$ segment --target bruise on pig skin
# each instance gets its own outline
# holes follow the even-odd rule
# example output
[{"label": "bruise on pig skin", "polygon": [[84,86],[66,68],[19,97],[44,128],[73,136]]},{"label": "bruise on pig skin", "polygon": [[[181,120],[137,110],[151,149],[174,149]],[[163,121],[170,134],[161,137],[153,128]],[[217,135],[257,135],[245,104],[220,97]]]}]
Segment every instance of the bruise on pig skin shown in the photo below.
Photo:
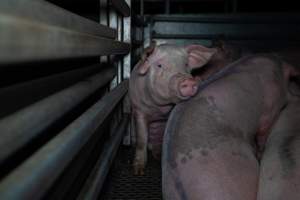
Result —
[{"label": "bruise on pig skin", "polygon": [[[192,151],[195,150],[199,151],[203,156],[207,156],[211,150],[213,150],[223,143],[227,142],[228,136],[242,142],[249,139],[242,137],[246,134],[241,134],[241,130],[238,129],[231,126],[225,121],[221,111],[217,107],[214,102],[214,97],[201,97],[199,98],[195,98],[189,101],[177,106],[173,112],[180,112],[181,121],[179,122],[179,115],[173,115],[171,123],[172,125],[168,130],[173,133],[171,139],[169,138],[166,142],[168,143],[166,151],[168,155],[168,162],[172,168],[176,168],[176,161],[179,154],[184,156],[182,159],[188,160],[194,158],[191,154]],[[184,113],[200,115],[204,121],[203,121],[207,126],[205,127],[199,127],[196,125],[192,126],[193,121],[191,119],[198,116],[188,116]],[[198,134],[202,129],[206,129],[208,127],[210,130],[206,136],[214,139],[209,141],[205,140],[206,139],[201,137],[203,136]],[[193,105],[200,105],[204,107],[210,109],[201,109],[201,107],[193,107]],[[215,127],[214,124],[216,123],[222,126]],[[185,106],[185,109],[179,108],[184,106]],[[236,155],[242,155],[240,154],[233,154]],[[216,121],[212,121],[213,118]]]}]

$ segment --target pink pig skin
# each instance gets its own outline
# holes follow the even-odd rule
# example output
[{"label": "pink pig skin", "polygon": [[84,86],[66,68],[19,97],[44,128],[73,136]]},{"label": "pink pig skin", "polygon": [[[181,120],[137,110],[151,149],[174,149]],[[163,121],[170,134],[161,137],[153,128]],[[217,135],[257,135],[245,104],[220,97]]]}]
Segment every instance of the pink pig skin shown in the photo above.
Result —
[{"label": "pink pig skin", "polygon": [[163,141],[162,168],[162,183],[164,200],[239,200],[256,200],[259,178],[259,167],[257,155],[257,149],[262,149],[272,126],[276,120],[281,110],[287,103],[287,84],[290,77],[296,75],[294,69],[276,57],[268,55],[254,55],[244,57],[229,65],[232,69],[229,73],[204,88],[188,101],[183,102],[175,106],[170,115],[166,128]]}]

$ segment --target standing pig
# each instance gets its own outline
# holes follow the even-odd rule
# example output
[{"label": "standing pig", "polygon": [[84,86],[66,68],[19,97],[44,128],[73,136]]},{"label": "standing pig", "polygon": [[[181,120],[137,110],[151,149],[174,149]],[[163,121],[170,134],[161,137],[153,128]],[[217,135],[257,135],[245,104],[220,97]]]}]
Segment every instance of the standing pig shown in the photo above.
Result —
[{"label": "standing pig", "polygon": [[162,165],[163,196],[165,200],[200,200],[252,200],[256,199],[258,184],[259,167],[256,152],[255,140],[258,133],[261,146],[269,130],[281,109],[286,103],[286,87],[287,81],[293,70],[278,59],[270,56],[257,55],[245,57],[229,65],[231,72],[209,85],[188,101],[181,103],[174,108],[168,121],[164,139]]},{"label": "standing pig", "polygon": [[[296,88],[291,88],[292,94],[290,96],[287,107],[282,111],[276,123],[272,129],[272,131],[267,141],[265,150],[261,161],[259,183],[258,200],[281,200],[285,199],[290,200],[299,200],[300,198],[300,156],[300,96],[299,98],[300,90],[295,86]],[[295,89],[299,90],[295,93]],[[299,96],[295,96],[296,93]]]},{"label": "standing pig", "polygon": [[197,93],[197,81],[192,77],[191,73],[192,69],[198,68],[206,64],[217,50],[213,48],[209,48],[199,45],[190,45],[185,47],[181,47],[173,45],[163,44],[165,45],[153,46],[146,50],[147,55],[144,55],[139,63],[133,69],[129,84],[129,95],[132,106],[133,118],[133,123],[135,127],[136,137],[136,152],[134,162],[134,174],[143,174],[147,158],[147,151],[148,137],[152,146],[152,150],[156,156],[160,153],[160,147],[165,125],[168,115],[174,104],[187,99]]}]

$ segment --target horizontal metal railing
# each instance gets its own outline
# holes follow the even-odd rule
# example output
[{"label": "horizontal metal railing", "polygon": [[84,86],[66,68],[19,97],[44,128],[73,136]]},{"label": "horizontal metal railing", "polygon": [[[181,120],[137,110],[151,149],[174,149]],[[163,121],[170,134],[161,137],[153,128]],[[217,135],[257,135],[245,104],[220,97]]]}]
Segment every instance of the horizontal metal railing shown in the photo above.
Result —
[{"label": "horizontal metal railing", "polygon": [[[69,86],[97,72],[102,71],[99,69],[102,69],[100,63],[95,64],[87,65],[78,69],[70,70],[69,71],[32,80],[15,84],[7,87],[1,88],[0,93],[0,105],[6,105],[1,108],[0,117],[1,118],[35,102]],[[23,95],[25,94],[31,94],[29,95]]]},{"label": "horizontal metal railing", "polygon": [[104,37],[113,39],[116,38],[117,34],[116,30],[110,28],[102,25],[61,8],[46,1],[42,0],[43,1],[32,0],[28,1],[20,0],[0,0],[0,10],[1,16],[14,17],[20,19],[26,20],[32,22],[42,24],[47,26],[60,27],[67,30],[79,32],[100,37]]},{"label": "horizontal metal railing", "polygon": [[266,24],[264,23],[270,24],[287,23],[285,22],[296,23],[300,23],[300,17],[298,13],[256,13],[255,15],[251,14],[207,14],[185,15],[160,15],[146,16],[146,20],[149,22],[173,22],[178,23],[182,22],[191,23],[216,23],[220,24],[224,23],[235,24],[261,24],[259,23]]},{"label": "horizontal metal railing", "polygon": [[116,132],[112,138],[104,144],[104,150],[99,157],[97,162],[80,193],[80,194],[77,199],[80,200],[82,199],[87,200],[97,199],[97,197],[102,187],[105,180],[105,178],[108,173],[119,146],[129,121],[130,116],[126,115],[125,115],[122,120],[119,124],[117,128]]},{"label": "horizontal metal railing", "polygon": [[[85,184],[80,186],[80,193],[78,198],[93,199],[97,197],[123,137],[126,133],[129,117],[124,112],[122,101],[128,90],[128,80],[131,69],[130,51],[131,35],[130,0],[101,0],[99,10],[100,21],[103,25],[87,19],[46,1],[34,0],[27,1],[19,0],[2,0],[0,6],[0,74],[16,77],[0,85],[0,104],[4,107],[0,115],[0,199],[6,200],[15,199],[38,199],[55,197],[68,198],[68,192],[77,181],[77,176],[83,179]],[[92,159],[91,165],[85,165],[78,161]],[[116,75],[118,79],[113,88],[109,86]],[[118,61],[114,60],[112,55],[122,55],[123,60],[118,56]],[[101,56],[110,56],[109,59],[97,59]],[[24,73],[24,78],[20,77],[23,70],[29,70]],[[35,72],[37,66],[43,73]],[[105,144],[97,152],[99,144]],[[69,66],[77,60],[76,66]],[[70,178],[73,172],[79,173]],[[101,127],[105,129],[99,131]],[[110,87],[111,91],[107,92]]]},{"label": "horizontal metal railing", "polygon": [[127,92],[128,81],[124,81],[118,86],[106,95],[72,123],[40,149],[5,178],[0,184],[0,199],[41,199],[46,192],[80,150],[87,142],[97,128],[106,118]]},{"label": "horizontal metal railing", "polygon": [[[17,63],[31,61],[81,57],[85,57],[115,54],[125,54],[129,52],[130,48],[130,44],[108,39],[115,36],[115,30],[102,26],[96,23],[75,15],[66,12],[62,14],[61,10],[44,1],[30,1],[26,2],[19,0],[2,0],[0,4],[0,64]],[[19,6],[23,6],[18,14],[19,9],[14,9],[14,7],[19,8]],[[94,29],[89,27],[99,27]],[[66,22],[64,16],[68,19]],[[36,12],[32,12],[33,8]],[[69,28],[73,26],[77,28]],[[48,6],[51,9],[47,10]]]},{"label": "horizontal metal railing", "polygon": [[209,34],[160,34],[153,31],[152,34],[152,38],[155,39],[205,39],[212,40],[216,39],[231,40],[241,40],[245,41],[250,40],[267,40],[265,41],[272,40],[279,40],[284,38],[288,38],[290,40],[296,41],[300,41],[299,35],[294,34],[290,35],[280,34],[272,35],[272,37],[269,36],[271,35],[245,35],[247,34],[241,35],[237,35]]},{"label": "horizontal metal railing", "polygon": [[19,149],[25,145],[53,123],[81,102],[86,97],[109,82],[115,74],[115,70],[111,68],[101,72],[93,76],[70,87],[52,95],[27,107],[0,120],[0,131],[1,135],[0,146],[0,164],[2,163],[10,156]]},{"label": "horizontal metal railing", "polygon": [[150,25],[144,29],[148,32],[149,39],[164,40],[162,41],[181,44],[196,43],[201,43],[207,45],[211,45],[213,40],[223,40],[233,44],[244,44],[258,48],[262,47],[265,49],[270,48],[285,47],[299,45],[300,41],[299,37],[300,29],[298,25],[300,22],[300,15],[297,13],[272,13],[266,14],[258,13],[254,15],[248,14],[206,14],[184,15],[158,15],[146,16],[146,22]]}]

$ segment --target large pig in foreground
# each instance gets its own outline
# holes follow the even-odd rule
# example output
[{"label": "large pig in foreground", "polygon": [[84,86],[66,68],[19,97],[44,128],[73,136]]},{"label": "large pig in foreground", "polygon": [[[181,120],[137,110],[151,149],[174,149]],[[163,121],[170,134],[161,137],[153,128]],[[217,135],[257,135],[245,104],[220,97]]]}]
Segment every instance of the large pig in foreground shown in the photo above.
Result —
[{"label": "large pig in foreground", "polygon": [[295,85],[294,88],[290,88],[291,93],[288,104],[281,113],[272,130],[266,144],[265,150],[261,161],[259,183],[258,200],[300,200],[300,96],[300,90]]},{"label": "large pig in foreground", "polygon": [[207,63],[216,51],[214,48],[209,48],[199,45],[191,45],[183,47],[165,44],[163,45],[149,47],[145,52],[149,55],[144,55],[141,61],[133,69],[129,84],[129,95],[132,106],[133,120],[133,125],[135,126],[136,142],[136,151],[134,163],[134,174],[142,174],[147,160],[147,151],[148,137],[152,145],[152,152],[160,152],[161,141],[152,141],[155,140],[162,140],[165,125],[168,115],[174,104],[187,99],[196,94],[197,90],[197,81],[192,77],[191,72],[193,69],[201,67]]},{"label": "large pig in foreground", "polygon": [[163,195],[165,200],[252,200],[256,199],[258,185],[259,167],[256,155],[256,145],[254,141],[258,140],[259,145],[263,145],[269,130],[281,109],[286,103],[287,83],[288,79],[293,72],[292,68],[275,57],[258,55],[245,57],[229,65],[233,70],[224,77],[207,86],[188,101],[178,104],[173,110],[169,118],[165,133],[163,149],[162,166]]}]

